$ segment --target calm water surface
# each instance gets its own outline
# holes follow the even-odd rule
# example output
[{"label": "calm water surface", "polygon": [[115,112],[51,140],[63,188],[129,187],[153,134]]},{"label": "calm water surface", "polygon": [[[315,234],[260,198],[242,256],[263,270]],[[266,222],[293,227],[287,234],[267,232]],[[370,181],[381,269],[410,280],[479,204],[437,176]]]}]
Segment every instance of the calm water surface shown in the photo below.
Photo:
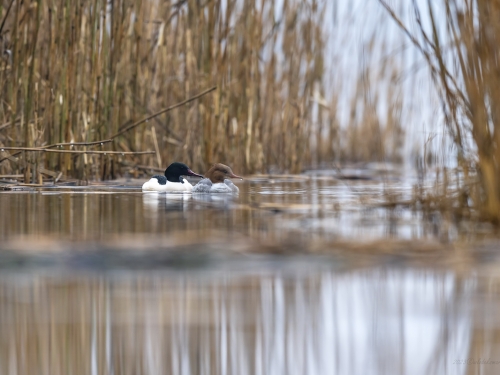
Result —
[{"label": "calm water surface", "polygon": [[[383,241],[403,244],[395,248],[402,252],[410,245],[418,249],[419,243],[453,241],[459,237],[458,231],[438,217],[423,221],[421,215],[404,209],[384,209],[379,207],[389,193],[403,200],[410,197],[411,184],[367,182],[346,183],[323,177],[298,176],[293,178],[255,179],[241,184],[239,197],[219,197],[144,193],[132,187],[49,188],[38,191],[12,191],[0,193],[0,330],[0,374],[415,374],[500,373],[500,318],[500,270],[494,243],[475,260],[448,262],[439,265],[396,261],[379,242],[369,259],[353,245],[334,252],[338,244]],[[325,251],[316,252],[319,243]]]},{"label": "calm water surface", "polygon": [[30,238],[52,236],[72,240],[104,240],[125,233],[162,235],[168,237],[186,232],[186,236],[199,239],[216,231],[222,236],[235,233],[254,238],[280,241],[294,236],[303,240],[318,238],[324,240],[393,238],[410,239],[433,238],[436,232],[408,210],[387,210],[378,208],[385,199],[386,194],[393,194],[401,199],[410,198],[411,186],[406,187],[400,183],[393,186],[380,182],[337,182],[331,179],[314,179],[303,175],[294,178],[256,179],[249,183],[240,184],[240,193],[238,197],[182,194],[144,193],[129,187],[118,188],[108,187],[49,189],[40,191],[4,192],[0,194],[0,203],[3,211],[8,214],[0,218],[0,237],[7,239],[26,236]]}]

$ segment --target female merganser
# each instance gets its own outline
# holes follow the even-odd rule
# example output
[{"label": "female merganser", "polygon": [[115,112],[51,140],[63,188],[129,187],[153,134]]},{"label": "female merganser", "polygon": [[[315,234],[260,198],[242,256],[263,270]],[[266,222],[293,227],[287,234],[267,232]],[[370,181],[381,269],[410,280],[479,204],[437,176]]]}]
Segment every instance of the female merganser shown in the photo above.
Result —
[{"label": "female merganser", "polygon": [[193,172],[184,163],[174,162],[165,171],[165,176],[158,175],[154,175],[150,180],[143,184],[142,190],[147,191],[172,192],[190,192],[194,187],[185,179],[181,176],[195,176],[203,178],[203,176]]},{"label": "female merganser", "polygon": [[242,179],[241,177],[236,175],[232,172],[231,168],[221,163],[217,163],[212,166],[207,172],[204,179],[203,179],[194,186],[192,190],[193,193],[239,193],[239,188],[235,185],[227,178],[238,178]]}]

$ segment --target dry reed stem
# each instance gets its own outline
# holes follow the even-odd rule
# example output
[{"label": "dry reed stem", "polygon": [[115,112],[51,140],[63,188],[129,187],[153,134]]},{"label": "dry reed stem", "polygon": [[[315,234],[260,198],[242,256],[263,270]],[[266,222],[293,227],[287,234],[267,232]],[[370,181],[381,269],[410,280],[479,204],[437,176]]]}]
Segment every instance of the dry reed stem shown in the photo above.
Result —
[{"label": "dry reed stem", "polygon": [[[467,206],[469,197],[482,218],[500,224],[500,111],[495,104],[500,100],[500,63],[498,59],[497,48],[500,38],[500,28],[497,21],[500,16],[500,1],[467,0],[460,4],[455,1],[443,1],[445,12],[440,17],[446,20],[446,33],[439,32],[434,7],[430,1],[427,5],[427,12],[430,23],[430,31],[426,30],[421,19],[419,6],[414,2],[414,9],[419,33],[423,42],[419,43],[416,36],[412,34],[392,9],[383,0],[379,0],[399,26],[423,54],[433,75],[437,88],[444,97],[443,106],[446,125],[457,149],[457,162],[464,179],[457,184],[467,187],[462,189],[467,198],[459,200]],[[472,183],[473,179],[480,181],[479,189]],[[442,45],[450,45],[451,49],[447,51],[443,49]],[[473,169],[477,169],[477,174],[470,173]]]},{"label": "dry reed stem", "polygon": [[40,147],[43,148],[48,148],[57,147],[68,146],[72,147],[73,146],[85,146],[102,145],[113,141],[113,139],[105,139],[107,140],[103,140],[91,142],[78,142],[62,143],[58,143],[46,146]]},{"label": "dry reed stem", "polygon": [[[106,139],[108,140],[104,140],[92,142],[86,142],[60,143],[39,147],[39,149],[46,149],[54,147],[58,147],[69,146],[71,147],[76,146],[86,146],[103,145],[104,143],[108,143],[114,141],[111,139]],[[19,152],[10,155],[1,159],[0,158],[0,163],[11,158],[21,154],[21,152]],[[0,148],[6,148],[0,146]]]},{"label": "dry reed stem", "polygon": [[112,154],[121,155],[138,155],[155,154],[155,151],[137,151],[133,152],[129,151],[103,151],[81,150],[55,150],[44,148],[39,148],[17,147],[5,147],[1,146],[0,151],[7,150],[25,151],[34,152],[62,153],[75,154],[102,154],[104,155],[109,154],[114,155]]}]

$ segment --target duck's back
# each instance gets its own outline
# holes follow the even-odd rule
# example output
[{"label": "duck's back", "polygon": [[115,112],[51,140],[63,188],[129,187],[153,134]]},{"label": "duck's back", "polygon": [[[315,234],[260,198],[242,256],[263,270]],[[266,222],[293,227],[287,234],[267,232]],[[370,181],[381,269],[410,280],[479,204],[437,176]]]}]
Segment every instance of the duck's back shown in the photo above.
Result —
[{"label": "duck's back", "polygon": [[212,185],[210,192],[213,193],[231,193],[233,192],[231,188],[225,183],[216,183]]},{"label": "duck's back", "polygon": [[224,182],[225,185],[230,189],[232,193],[239,193],[239,189],[231,180],[227,179],[225,179]]},{"label": "duck's back", "polygon": [[213,184],[212,183],[209,178],[205,178],[201,180],[192,188],[192,192],[195,193],[210,193]]},{"label": "duck's back", "polygon": [[157,175],[153,175],[150,180],[146,182],[142,185],[142,190],[149,191],[165,191],[167,180],[165,176]]},{"label": "duck's back", "polygon": [[203,179],[194,186],[192,190],[193,193],[238,193],[239,191],[238,187],[232,183],[232,181],[228,179],[224,180],[224,182],[217,183],[213,183],[207,178]]}]

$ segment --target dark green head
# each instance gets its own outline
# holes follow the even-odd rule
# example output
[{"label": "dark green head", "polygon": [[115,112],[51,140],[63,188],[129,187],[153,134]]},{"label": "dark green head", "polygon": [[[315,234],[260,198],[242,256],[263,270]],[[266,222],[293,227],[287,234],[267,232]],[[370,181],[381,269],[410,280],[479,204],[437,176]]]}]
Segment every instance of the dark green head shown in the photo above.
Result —
[{"label": "dark green head", "polygon": [[169,182],[181,182],[183,181],[179,178],[182,176],[189,176],[204,177],[194,172],[186,165],[182,163],[178,162],[173,162],[175,163],[170,164],[166,170],[165,171],[165,176]]}]

